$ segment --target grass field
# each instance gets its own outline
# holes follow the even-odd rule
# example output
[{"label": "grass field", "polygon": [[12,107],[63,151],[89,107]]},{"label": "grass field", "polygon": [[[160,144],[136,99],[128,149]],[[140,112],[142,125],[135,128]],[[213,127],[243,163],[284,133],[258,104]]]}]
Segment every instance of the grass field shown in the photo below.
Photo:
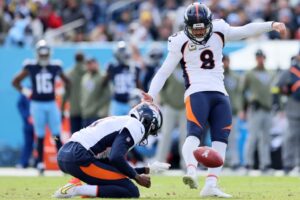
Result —
[{"label": "grass field", "polygon": [[[242,199],[249,200],[247,199],[268,200],[300,200],[300,178],[296,177],[231,177],[222,177],[220,181],[220,187],[235,197],[231,199]],[[51,196],[55,190],[66,183],[70,177],[67,176],[63,177],[0,177],[0,200],[41,200],[52,199]],[[154,199],[156,200],[161,199],[200,199],[199,194],[199,190],[191,190],[181,183],[181,177],[155,176],[152,179],[152,187],[149,189],[141,188],[141,199]],[[200,185],[203,185],[203,177],[200,182]],[[208,198],[212,200],[216,198]]]}]

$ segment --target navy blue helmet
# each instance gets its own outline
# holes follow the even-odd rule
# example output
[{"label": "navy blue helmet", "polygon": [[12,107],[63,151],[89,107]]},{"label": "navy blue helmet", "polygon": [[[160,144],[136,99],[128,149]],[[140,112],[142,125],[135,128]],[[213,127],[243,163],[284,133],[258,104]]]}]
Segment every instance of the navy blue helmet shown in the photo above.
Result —
[{"label": "navy blue helmet", "polygon": [[162,113],[161,112],[159,108],[154,104],[150,103],[142,102],[130,110],[129,115],[139,120],[143,125],[145,129],[145,133],[140,143],[145,144],[147,144],[147,139],[149,135],[157,136],[157,131],[161,128],[163,121]]},{"label": "navy blue helmet", "polygon": [[122,64],[128,64],[129,62],[129,61],[131,54],[130,50],[128,46],[125,41],[119,41],[113,51],[114,51],[114,55],[117,60]]},{"label": "navy blue helmet", "polygon": [[201,3],[195,2],[197,3],[193,3],[187,7],[184,17],[185,27],[184,31],[187,36],[196,44],[200,44],[203,45],[207,42],[210,37],[212,33],[212,26],[213,28],[212,21],[212,14],[209,8],[205,5]]}]

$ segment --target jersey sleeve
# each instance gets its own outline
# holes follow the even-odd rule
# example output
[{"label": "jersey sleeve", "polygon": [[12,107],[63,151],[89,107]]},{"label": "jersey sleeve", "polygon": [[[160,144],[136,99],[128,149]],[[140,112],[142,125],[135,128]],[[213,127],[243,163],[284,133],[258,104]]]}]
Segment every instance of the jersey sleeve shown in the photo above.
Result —
[{"label": "jersey sleeve", "polygon": [[258,35],[271,31],[272,31],[272,22],[251,23],[250,23],[243,26],[239,26],[235,27],[231,26],[226,22],[222,19],[217,19],[213,21],[213,31],[222,33],[224,36],[225,41],[235,41],[239,40]]},{"label": "jersey sleeve", "polygon": [[272,22],[263,22],[259,23],[250,23],[243,26],[234,27],[230,26],[229,27],[226,31],[225,38],[226,41],[235,41],[243,39],[250,37],[256,36],[264,33],[272,31]]},{"label": "jersey sleeve", "polygon": [[225,41],[228,33],[229,28],[230,30],[230,25],[222,19],[215,19],[213,22],[213,32],[217,32],[223,34]]},{"label": "jersey sleeve", "polygon": [[121,131],[121,132],[115,139],[112,145],[111,150],[109,157],[110,162],[123,174],[127,176],[132,179],[136,176],[137,172],[129,165],[126,159],[126,155],[130,148],[133,144],[133,140],[132,136],[127,128],[126,128]]},{"label": "jersey sleeve", "polygon": [[169,35],[168,42],[168,52],[170,52],[182,57],[181,49],[184,42],[185,42],[182,38],[181,34],[183,33],[181,32],[179,32],[174,34],[170,36]]},{"label": "jersey sleeve", "polygon": [[134,142],[133,146],[137,145],[142,139],[145,132],[145,129],[141,122],[134,118],[131,118],[124,127],[125,128],[128,130],[134,141]]},{"label": "jersey sleeve", "polygon": [[33,61],[29,59],[27,59],[23,61],[22,66],[23,69],[30,71],[29,69],[31,65],[32,63],[33,65]]}]

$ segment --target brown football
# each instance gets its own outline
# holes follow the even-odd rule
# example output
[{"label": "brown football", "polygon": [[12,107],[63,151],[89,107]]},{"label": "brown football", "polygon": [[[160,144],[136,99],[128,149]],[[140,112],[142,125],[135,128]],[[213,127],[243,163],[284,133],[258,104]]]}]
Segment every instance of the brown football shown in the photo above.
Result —
[{"label": "brown football", "polygon": [[223,165],[223,160],[219,153],[210,147],[204,146],[203,147],[199,147],[193,152],[194,156],[198,162],[202,164],[206,167],[212,168],[219,167]]}]

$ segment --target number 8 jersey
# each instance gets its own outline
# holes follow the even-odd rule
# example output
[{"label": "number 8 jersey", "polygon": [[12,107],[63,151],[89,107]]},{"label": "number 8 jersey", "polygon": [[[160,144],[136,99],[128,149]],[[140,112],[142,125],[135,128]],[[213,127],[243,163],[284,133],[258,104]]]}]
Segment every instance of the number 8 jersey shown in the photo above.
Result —
[{"label": "number 8 jersey", "polygon": [[169,52],[173,52],[179,55],[181,54],[181,58],[180,62],[185,82],[186,91],[185,96],[189,96],[191,94],[195,92],[204,91],[218,91],[223,93],[227,95],[223,81],[224,77],[223,73],[222,52],[224,45],[224,36],[226,33],[226,28],[230,26],[222,20],[213,20],[213,32],[211,36],[205,45],[197,45],[192,42],[186,35],[183,31],[176,33],[168,38],[168,48]]},{"label": "number 8 jersey", "polygon": [[190,95],[196,92],[209,91],[217,91],[227,95],[223,81],[224,77],[223,74],[222,51],[224,46],[224,42],[229,41],[234,41],[261,34],[272,30],[272,22],[252,23],[238,27],[233,27],[228,24],[223,19],[219,19],[212,22],[213,27],[212,34],[205,45],[194,44],[183,31],[181,31],[169,37],[168,42],[168,50],[169,52],[162,66],[158,71],[151,82],[150,88],[148,92],[154,99],[162,88],[166,80],[174,70],[179,62],[183,70],[183,75],[185,79],[186,90],[185,94],[185,98]]},{"label": "number 8 jersey", "polygon": [[61,62],[57,60],[52,62],[45,67],[41,67],[36,61],[32,60],[26,60],[23,65],[25,70],[27,70],[29,74],[31,80],[32,86],[32,95],[31,99],[33,100],[40,101],[51,101],[55,100],[55,78],[61,74],[62,73]]}]

